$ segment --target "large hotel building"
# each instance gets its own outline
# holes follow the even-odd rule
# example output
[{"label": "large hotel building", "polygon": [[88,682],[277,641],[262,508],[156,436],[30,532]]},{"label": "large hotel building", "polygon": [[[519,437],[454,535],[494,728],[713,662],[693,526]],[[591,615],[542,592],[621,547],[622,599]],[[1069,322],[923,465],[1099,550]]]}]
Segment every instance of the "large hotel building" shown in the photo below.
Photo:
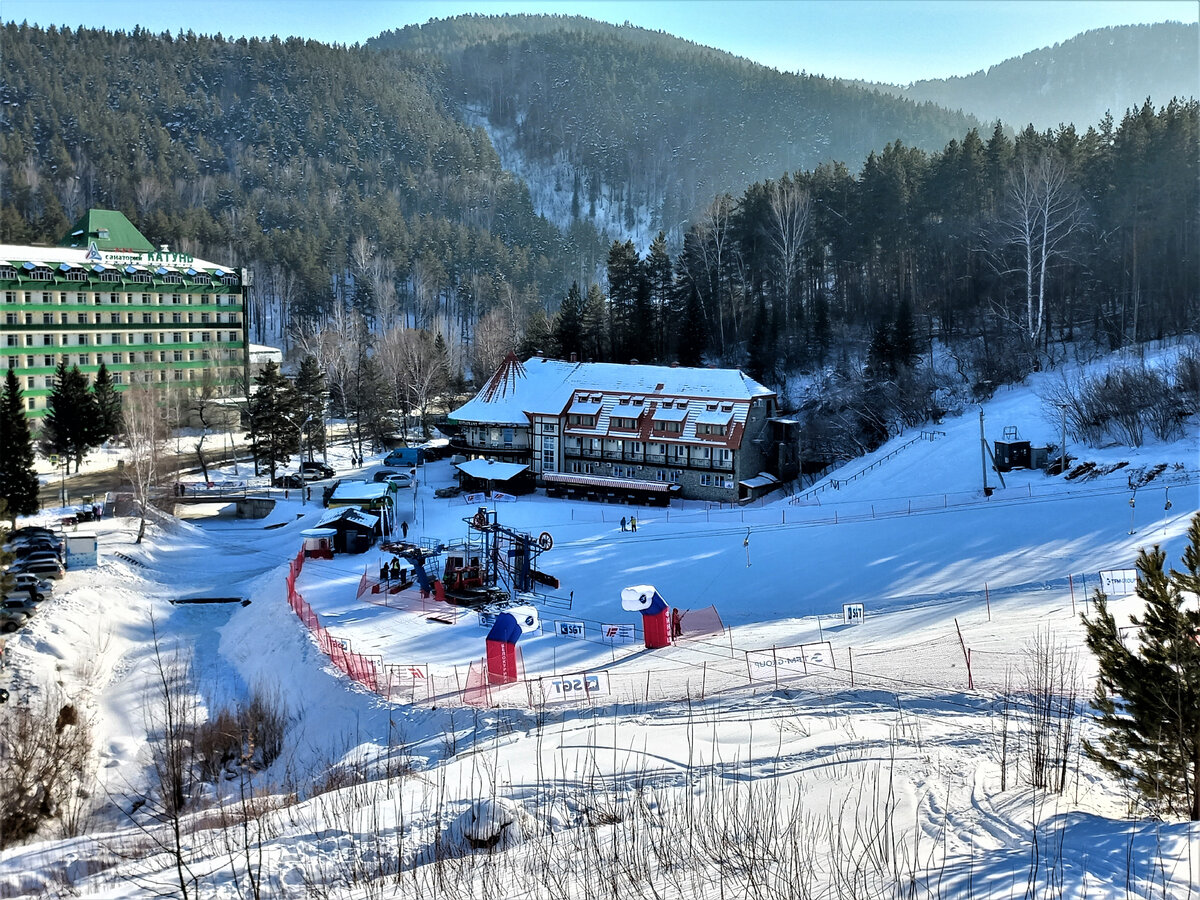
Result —
[{"label": "large hotel building", "polygon": [[12,367],[22,384],[28,416],[35,419],[45,414],[58,362],[75,365],[92,380],[103,362],[119,387],[140,379],[165,387],[188,387],[198,393],[203,383],[212,386],[218,394],[243,396],[247,351],[246,308],[241,277],[236,270],[151,244],[120,212],[91,209],[56,247],[0,245],[0,289],[3,299],[3,338],[0,342],[0,373]]}]

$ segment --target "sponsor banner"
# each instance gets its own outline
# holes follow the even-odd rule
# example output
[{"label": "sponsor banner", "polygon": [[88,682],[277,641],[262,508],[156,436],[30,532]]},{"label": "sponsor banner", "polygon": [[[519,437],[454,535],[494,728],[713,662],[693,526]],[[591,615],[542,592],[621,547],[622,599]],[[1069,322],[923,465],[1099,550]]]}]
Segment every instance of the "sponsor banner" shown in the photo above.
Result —
[{"label": "sponsor banner", "polygon": [[485,502],[486,498],[485,494],[482,492],[463,494],[464,502],[469,505],[477,505]]},{"label": "sponsor banner", "polygon": [[844,624],[862,624],[865,618],[865,611],[864,604],[858,603],[852,603],[850,604],[843,604],[843,610]]},{"label": "sponsor banner", "polygon": [[498,502],[515,502],[517,498],[513,495],[497,491],[493,491],[491,497],[492,500]]},{"label": "sponsor banner", "polygon": [[480,610],[478,613],[480,627],[490,628],[495,623],[498,613],[484,610]]},{"label": "sponsor banner", "polygon": [[827,644],[808,644],[762,650],[754,650],[746,651],[747,668],[751,679],[758,681],[774,681],[776,674],[788,676],[801,675],[806,673],[808,665],[828,668],[834,664]]},{"label": "sponsor banner", "polygon": [[537,679],[541,689],[543,702],[549,703],[588,699],[595,697],[607,697],[611,692],[608,671],[600,672],[587,672],[548,677]]},{"label": "sponsor banner", "polygon": [[601,624],[601,630],[602,636],[605,641],[613,644],[623,644],[634,643],[636,637],[634,624]]},{"label": "sponsor banner", "polygon": [[387,667],[392,680],[397,682],[410,680],[417,681],[428,679],[428,668],[427,664],[401,664],[397,665],[391,665]]},{"label": "sponsor banner", "polygon": [[585,623],[581,621],[570,621],[556,620],[555,625],[556,634],[560,637],[575,639],[586,639]]},{"label": "sponsor banner", "polygon": [[1101,585],[1101,590],[1107,595],[1114,597],[1126,596],[1135,593],[1137,581],[1137,569],[1115,569],[1098,572]]}]

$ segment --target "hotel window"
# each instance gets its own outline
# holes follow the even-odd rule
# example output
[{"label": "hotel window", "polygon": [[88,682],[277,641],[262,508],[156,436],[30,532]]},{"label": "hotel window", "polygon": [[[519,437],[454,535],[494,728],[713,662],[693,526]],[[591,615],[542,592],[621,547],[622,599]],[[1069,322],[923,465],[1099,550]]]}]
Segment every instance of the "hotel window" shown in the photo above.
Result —
[{"label": "hotel window", "polygon": [[16,292],[12,291],[5,291],[5,303],[16,303]]},{"label": "hotel window", "polygon": [[174,332],[172,335],[172,343],[183,343],[183,337],[182,333],[178,332]]},{"label": "hotel window", "polygon": [[19,345],[18,336],[10,333],[6,335],[6,346],[14,347]]},{"label": "hotel window", "polygon": [[18,314],[14,312],[7,312],[5,318],[6,324],[15,326],[15,325],[19,324]]}]

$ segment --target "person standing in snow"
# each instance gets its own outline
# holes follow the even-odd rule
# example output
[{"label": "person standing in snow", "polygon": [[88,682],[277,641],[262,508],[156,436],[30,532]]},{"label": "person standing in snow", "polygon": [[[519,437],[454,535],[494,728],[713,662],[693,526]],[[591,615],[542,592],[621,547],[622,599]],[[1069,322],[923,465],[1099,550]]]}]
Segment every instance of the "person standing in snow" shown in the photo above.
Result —
[{"label": "person standing in snow", "polygon": [[630,519],[631,531],[636,533],[637,529],[637,521],[636,516],[631,516]]},{"label": "person standing in snow", "polygon": [[626,530],[626,521],[627,523],[626,517],[622,516],[620,523],[620,530],[624,533]]},{"label": "person standing in snow", "polygon": [[671,617],[671,629],[672,639],[682,636],[682,618],[680,610],[676,607],[673,607]]},{"label": "person standing in snow", "polygon": [[406,520],[401,522],[401,527],[402,535],[403,539],[407,540],[408,528],[408,524]]}]

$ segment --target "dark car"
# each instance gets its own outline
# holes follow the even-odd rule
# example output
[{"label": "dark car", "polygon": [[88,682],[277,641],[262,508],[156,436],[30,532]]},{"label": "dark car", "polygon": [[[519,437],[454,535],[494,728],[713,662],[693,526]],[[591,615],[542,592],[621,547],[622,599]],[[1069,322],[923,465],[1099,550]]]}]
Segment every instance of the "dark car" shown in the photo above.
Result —
[{"label": "dark car", "polygon": [[306,483],[304,479],[299,474],[293,473],[288,473],[276,477],[273,483],[275,487],[297,489],[305,487]]},{"label": "dark car", "polygon": [[12,553],[18,560],[35,557],[45,554],[50,554],[61,560],[62,556],[62,550],[61,546],[50,542],[30,542],[32,543],[18,545],[13,548]]},{"label": "dark car", "polygon": [[320,480],[334,477],[336,473],[333,468],[321,462],[315,461],[305,461],[300,464],[299,474],[306,480]]}]

